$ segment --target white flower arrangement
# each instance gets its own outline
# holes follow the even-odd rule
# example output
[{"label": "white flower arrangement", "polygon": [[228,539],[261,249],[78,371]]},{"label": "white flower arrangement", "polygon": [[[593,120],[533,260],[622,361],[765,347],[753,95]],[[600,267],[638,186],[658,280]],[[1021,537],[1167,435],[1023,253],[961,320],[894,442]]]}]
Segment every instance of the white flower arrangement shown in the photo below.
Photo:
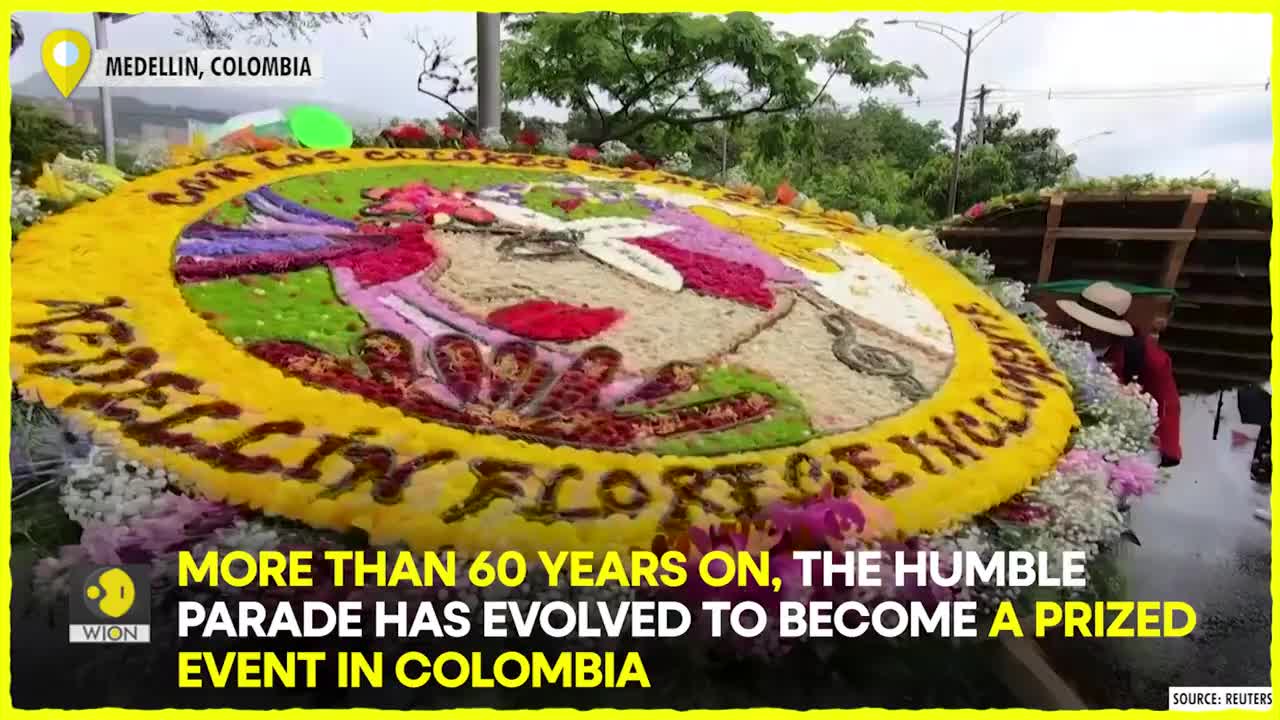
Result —
[{"label": "white flower arrangement", "polygon": [[496,128],[487,128],[479,138],[482,146],[497,151],[504,151],[510,147],[509,141],[502,135],[500,130]]},{"label": "white flower arrangement", "polygon": [[606,163],[613,165],[621,163],[627,156],[631,155],[633,151],[623,142],[614,140],[604,142],[600,147],[601,154]]},{"label": "white flower arrangement", "polygon": [[557,156],[563,156],[567,155],[570,149],[575,144],[567,136],[564,130],[558,126],[554,126],[545,132],[542,138],[542,150],[549,154]]},{"label": "white flower arrangement", "polygon": [[68,517],[82,525],[93,521],[119,525],[133,518],[149,515],[158,508],[170,479],[167,471],[148,468],[138,463],[120,458],[107,448],[94,445],[86,457],[69,459],[67,480],[62,489],[61,504]]},{"label": "white flower arrangement", "polygon": [[170,166],[172,159],[168,146],[163,141],[150,141],[137,146],[133,159],[131,170],[134,174],[149,174],[165,169]]},{"label": "white flower arrangement", "polygon": [[682,151],[673,154],[667,158],[661,163],[660,168],[665,171],[675,174],[688,174],[692,169],[692,161],[688,154]]},{"label": "white flower arrangement", "polygon": [[726,171],[721,179],[722,184],[730,188],[742,186],[749,184],[749,178],[748,174],[744,168],[740,166],[733,166]]},{"label": "white flower arrangement", "polygon": [[21,185],[19,173],[15,171],[11,178],[11,199],[10,220],[14,230],[19,231],[39,221],[46,214],[41,208],[41,195],[31,187]]}]

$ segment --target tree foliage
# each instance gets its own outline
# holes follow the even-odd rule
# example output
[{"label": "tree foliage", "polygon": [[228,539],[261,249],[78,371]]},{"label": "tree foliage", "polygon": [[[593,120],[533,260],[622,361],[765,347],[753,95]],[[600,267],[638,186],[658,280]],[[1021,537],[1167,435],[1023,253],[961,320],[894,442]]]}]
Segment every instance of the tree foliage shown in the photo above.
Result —
[{"label": "tree foliage", "polygon": [[174,34],[190,42],[207,48],[228,49],[237,41],[257,46],[276,47],[281,39],[293,42],[308,40],[324,26],[332,24],[354,24],[366,38],[367,26],[371,19],[369,13],[315,12],[245,12],[241,13],[195,12],[190,14],[174,16],[179,25]]},{"label": "tree foliage", "polygon": [[52,161],[59,153],[78,158],[84,150],[98,147],[96,139],[79,128],[32,104],[18,101],[11,104],[11,136],[12,166],[21,176],[22,182],[31,183],[40,175],[44,163]]},{"label": "tree foliage", "polygon": [[[596,143],[611,139],[629,140],[653,125],[666,125],[688,132],[696,126],[723,122],[733,124],[751,117],[793,114],[813,107],[824,97],[827,85],[838,76],[856,87],[868,89],[890,86],[909,93],[912,80],[925,77],[920,67],[882,61],[867,47],[872,34],[863,20],[829,37],[784,34],[753,13],[732,13],[726,16],[679,14],[625,14],[598,12],[571,14],[519,14],[508,17],[502,58],[504,90],[510,100],[543,99],[591,121],[581,137]],[[826,75],[821,83],[809,77],[816,69]]]},{"label": "tree foliage", "polygon": [[[1009,181],[1014,191],[1044,188],[1061,182],[1075,165],[1076,156],[1067,152],[1058,145],[1059,130],[1055,128],[1042,128],[1026,129],[1018,126],[1022,116],[1016,111],[1006,112],[1003,107],[997,109],[997,113],[986,117],[983,138],[985,144],[999,148],[1010,162],[1012,174]],[[964,145],[969,148],[978,146],[976,129],[967,135]]]}]

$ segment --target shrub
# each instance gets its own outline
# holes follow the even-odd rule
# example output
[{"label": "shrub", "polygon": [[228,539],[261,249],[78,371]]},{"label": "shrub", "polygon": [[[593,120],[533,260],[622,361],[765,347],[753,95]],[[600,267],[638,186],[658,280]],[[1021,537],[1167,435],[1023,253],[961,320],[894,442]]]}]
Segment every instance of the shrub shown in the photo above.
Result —
[{"label": "shrub", "polygon": [[44,109],[28,103],[16,101],[11,105],[11,133],[12,167],[20,176],[24,183],[30,184],[41,174],[44,163],[51,162],[60,154],[80,158],[85,152],[96,149],[98,144],[95,138],[81,129],[67,123]]}]

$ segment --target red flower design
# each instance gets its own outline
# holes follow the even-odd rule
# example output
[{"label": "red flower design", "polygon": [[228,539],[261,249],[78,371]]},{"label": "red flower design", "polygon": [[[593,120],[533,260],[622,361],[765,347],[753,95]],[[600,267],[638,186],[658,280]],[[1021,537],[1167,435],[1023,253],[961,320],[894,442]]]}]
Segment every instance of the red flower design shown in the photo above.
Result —
[{"label": "red flower design", "polygon": [[482,146],[479,140],[474,134],[467,132],[462,138],[462,143],[465,148],[470,149],[478,149]]},{"label": "red flower design", "polygon": [[1001,519],[1017,523],[1031,523],[1049,517],[1051,513],[1050,509],[1042,505],[1028,501],[1023,495],[1019,494],[993,509],[992,514]]},{"label": "red flower design", "polygon": [[459,140],[462,136],[462,132],[458,129],[447,123],[442,122],[439,127],[444,139],[449,140]]},{"label": "red flower design", "polygon": [[384,130],[384,134],[397,141],[417,142],[421,142],[426,140],[428,136],[425,128],[413,123],[403,123]]},{"label": "red flower design", "polygon": [[372,188],[364,191],[364,197],[373,203],[362,210],[363,214],[373,216],[403,215],[418,218],[433,223],[436,215],[441,214],[476,225],[489,225],[497,220],[493,214],[477,205],[462,191],[442,191],[425,182],[416,181],[407,183],[397,188]]},{"label": "red flower design", "polygon": [[716,256],[685,250],[658,238],[634,238],[627,241],[650,252],[669,263],[679,271],[688,287],[697,292],[734,301],[767,310],[774,306],[775,298],[765,284],[766,277],[762,269],[753,265],[726,260]]},{"label": "red flower design", "polygon": [[430,267],[438,257],[437,249],[425,240],[430,231],[426,226],[411,223],[388,228],[373,226],[361,226],[361,232],[392,235],[396,243],[388,249],[349,255],[330,261],[330,266],[350,268],[361,285],[368,286],[398,280]]},{"label": "red flower design", "polygon": [[652,169],[653,165],[640,153],[632,153],[624,158],[623,162],[623,166],[629,169],[636,170],[647,170]]},{"label": "red flower design", "polygon": [[571,213],[585,201],[579,197],[569,197],[555,200],[552,204],[561,209],[566,213]]},{"label": "red flower design", "polygon": [[540,135],[531,129],[525,128],[520,131],[516,138],[516,143],[530,149],[534,149],[540,144],[541,140]]},{"label": "red flower design", "polygon": [[616,408],[641,403],[649,405],[691,388],[697,380],[696,368],[685,363],[671,363],[658,370],[629,395],[615,403],[602,403],[601,391],[614,380],[622,361],[618,351],[600,345],[584,352],[560,373],[540,357],[537,346],[524,340],[498,345],[487,362],[483,351],[470,337],[455,334],[436,337],[424,355],[430,383],[446,388],[453,399],[436,397],[421,385],[409,341],[393,333],[380,331],[363,336],[354,349],[366,369],[299,342],[267,341],[249,345],[248,352],[305,381],[325,387],[356,393],[374,402],[395,407],[409,415],[483,431],[522,436],[545,442],[612,448],[647,445],[647,439],[693,432],[715,432],[761,419],[774,408],[772,397],[752,392],[660,410],[619,412]]},{"label": "red flower design", "polygon": [[789,182],[784,180],[777,188],[775,194],[776,202],[781,205],[785,205],[789,206],[796,198],[797,192],[790,186]]},{"label": "red flower design", "polygon": [[600,152],[596,149],[590,146],[584,145],[575,145],[569,151],[569,158],[582,161],[596,161],[600,156]]},{"label": "red flower design", "polygon": [[570,342],[591,338],[603,332],[623,317],[623,312],[613,308],[595,308],[571,305],[549,300],[530,300],[496,310],[489,314],[487,320],[489,324],[521,337],[539,341]]}]

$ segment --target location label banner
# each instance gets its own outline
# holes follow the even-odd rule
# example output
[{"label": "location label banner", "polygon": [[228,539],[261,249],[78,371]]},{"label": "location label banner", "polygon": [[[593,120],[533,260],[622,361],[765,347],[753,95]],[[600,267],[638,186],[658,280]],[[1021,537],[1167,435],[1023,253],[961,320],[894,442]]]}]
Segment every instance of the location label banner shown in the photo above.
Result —
[{"label": "location label banner", "polygon": [[94,53],[81,85],[88,87],[302,87],[319,86],[323,80],[322,58],[316,54],[260,51],[218,51],[164,52],[104,51]]}]

